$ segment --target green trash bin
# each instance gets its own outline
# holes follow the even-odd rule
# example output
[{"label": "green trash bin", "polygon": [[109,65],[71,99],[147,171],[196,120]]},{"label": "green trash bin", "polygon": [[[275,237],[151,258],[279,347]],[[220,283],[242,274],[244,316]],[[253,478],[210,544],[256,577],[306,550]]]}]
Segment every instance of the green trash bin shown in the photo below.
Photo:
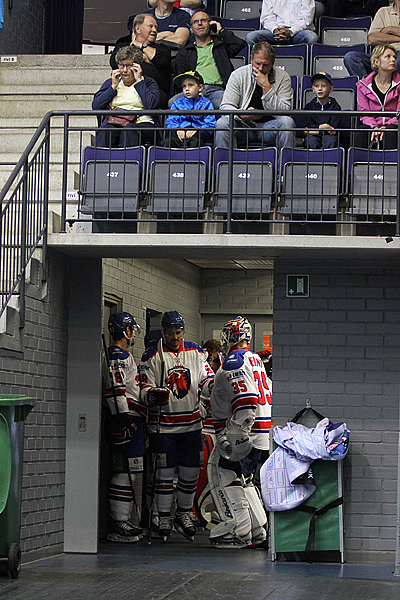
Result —
[{"label": "green trash bin", "polygon": [[24,421],[36,403],[34,399],[19,395],[8,395],[0,394],[0,575],[10,575],[13,579],[19,576],[21,561],[20,538],[21,518],[21,508],[24,432]]}]

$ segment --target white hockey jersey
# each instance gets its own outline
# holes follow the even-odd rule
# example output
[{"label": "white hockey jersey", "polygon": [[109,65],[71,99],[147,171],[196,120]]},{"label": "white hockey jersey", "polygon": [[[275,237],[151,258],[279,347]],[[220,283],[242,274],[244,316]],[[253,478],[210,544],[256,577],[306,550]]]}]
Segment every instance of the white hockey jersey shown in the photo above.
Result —
[{"label": "white hockey jersey", "polygon": [[[118,407],[120,413],[127,412],[132,412],[135,410],[139,397],[138,371],[133,356],[127,351],[117,346],[111,346],[108,350],[108,354],[111,368]],[[103,355],[102,374],[103,402],[110,410],[112,414],[116,414],[115,399],[110,379],[110,375],[106,359]]]},{"label": "white hockey jersey", "polygon": [[242,349],[231,352],[226,358],[222,366],[217,372],[211,398],[211,407],[216,435],[222,431],[231,417],[240,425],[250,432],[253,447],[263,450],[269,449],[269,431],[271,424],[272,383],[266,374],[261,358],[248,350]]},{"label": "white hockey jersey", "polygon": [[[199,409],[199,391],[206,397],[210,396],[215,374],[207,362],[203,351],[197,344],[190,342],[183,342],[178,352],[174,352],[164,347],[163,354],[165,363],[163,381],[161,381],[161,359],[156,347],[152,347],[146,350],[138,367],[142,404],[146,404],[146,395],[148,390],[154,387],[167,387],[170,391],[168,404],[161,408],[160,433],[183,433],[202,429],[202,421]],[[152,433],[156,430],[158,407],[148,408],[148,428]]]}]

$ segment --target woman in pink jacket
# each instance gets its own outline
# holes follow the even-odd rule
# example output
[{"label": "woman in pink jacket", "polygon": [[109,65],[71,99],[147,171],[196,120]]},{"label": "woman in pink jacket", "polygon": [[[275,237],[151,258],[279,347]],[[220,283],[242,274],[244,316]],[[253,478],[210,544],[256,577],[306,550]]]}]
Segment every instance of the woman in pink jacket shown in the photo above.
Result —
[{"label": "woman in pink jacket", "polygon": [[354,147],[372,147],[381,149],[397,148],[397,137],[398,119],[394,116],[385,116],[385,111],[393,111],[397,112],[400,108],[400,76],[397,70],[397,51],[392,45],[376,45],[371,56],[371,64],[373,72],[357,83],[357,96],[358,110],[369,113],[373,111],[382,111],[382,116],[375,117],[370,115],[360,117],[362,124],[354,135]]}]

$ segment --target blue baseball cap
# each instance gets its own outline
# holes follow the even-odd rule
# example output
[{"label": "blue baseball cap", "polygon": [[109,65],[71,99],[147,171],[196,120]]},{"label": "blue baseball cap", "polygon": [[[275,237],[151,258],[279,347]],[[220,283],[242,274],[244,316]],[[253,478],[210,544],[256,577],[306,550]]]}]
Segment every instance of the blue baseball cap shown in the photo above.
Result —
[{"label": "blue baseball cap", "polygon": [[313,75],[312,75],[311,79],[311,83],[314,83],[315,80],[320,79],[325,79],[331,84],[329,85],[333,85],[332,77],[326,72],[320,72]]}]

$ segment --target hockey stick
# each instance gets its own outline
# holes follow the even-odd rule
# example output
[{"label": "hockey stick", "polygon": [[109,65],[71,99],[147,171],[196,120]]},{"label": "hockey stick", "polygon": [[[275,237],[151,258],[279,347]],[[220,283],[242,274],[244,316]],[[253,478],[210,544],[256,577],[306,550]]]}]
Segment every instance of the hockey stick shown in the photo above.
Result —
[{"label": "hockey stick", "polygon": [[[152,523],[154,511],[155,491],[157,469],[158,457],[158,450],[160,430],[161,410],[161,405],[159,404],[158,409],[156,427],[156,433],[154,455],[153,463],[151,495],[150,498],[149,517],[148,524],[148,536],[147,543],[151,545],[152,529]],[[161,370],[160,387],[163,387],[164,381],[165,363],[163,349],[163,340],[160,338],[157,349],[161,360]]]},{"label": "hockey stick", "polygon": [[[117,399],[113,376],[106,343],[105,336],[106,335],[102,334],[103,347],[110,379],[116,413],[118,417],[119,423],[121,426],[121,415],[118,404]],[[122,447],[123,457],[125,458],[127,466],[127,473],[131,490],[132,496],[132,500],[137,513],[138,515],[138,507],[136,501],[134,489],[134,484],[129,466],[129,460],[127,452],[126,445],[122,443]]]}]

